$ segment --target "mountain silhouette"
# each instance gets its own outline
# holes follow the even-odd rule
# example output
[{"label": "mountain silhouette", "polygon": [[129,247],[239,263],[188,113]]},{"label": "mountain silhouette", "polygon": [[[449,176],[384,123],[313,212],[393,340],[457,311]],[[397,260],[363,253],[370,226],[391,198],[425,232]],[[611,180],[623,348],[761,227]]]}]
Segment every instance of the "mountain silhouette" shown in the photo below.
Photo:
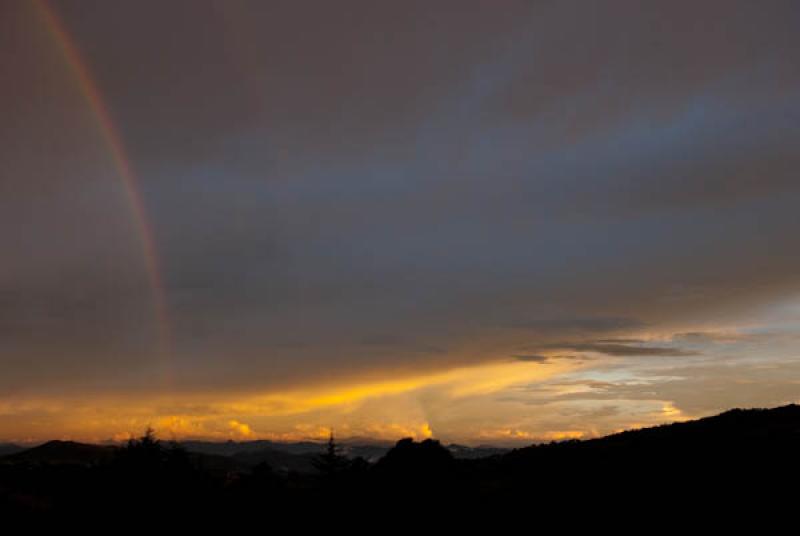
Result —
[{"label": "mountain silhouette", "polygon": [[12,454],[14,454],[26,450],[26,448],[16,444],[12,443],[0,443],[0,457],[6,456]]},{"label": "mountain silhouette", "polygon": [[431,438],[420,442],[407,438],[398,441],[373,463],[330,440],[326,450],[318,443],[296,446],[296,453],[278,450],[278,444],[269,442],[220,443],[202,442],[161,442],[150,433],[123,446],[104,446],[65,441],[50,441],[39,446],[0,457],[0,512],[28,516],[35,511],[61,516],[125,516],[144,511],[169,516],[188,516],[197,511],[226,518],[244,518],[268,506],[283,515],[306,515],[308,511],[335,513],[357,508],[397,516],[411,509],[422,516],[451,512],[500,511],[518,505],[554,516],[568,507],[604,516],[623,505],[638,512],[653,512],[664,504],[676,504],[686,511],[713,511],[710,502],[749,511],[757,507],[780,507],[795,495],[784,492],[800,479],[800,406],[790,405],[771,409],[734,409],[712,417],[618,433],[601,438],[543,443],[510,451],[445,445]]},{"label": "mountain silhouette", "polygon": [[110,460],[114,453],[116,447],[90,444],[71,441],[51,440],[41,445],[14,453],[1,458],[5,462],[16,462],[62,464],[86,464],[99,463]]}]

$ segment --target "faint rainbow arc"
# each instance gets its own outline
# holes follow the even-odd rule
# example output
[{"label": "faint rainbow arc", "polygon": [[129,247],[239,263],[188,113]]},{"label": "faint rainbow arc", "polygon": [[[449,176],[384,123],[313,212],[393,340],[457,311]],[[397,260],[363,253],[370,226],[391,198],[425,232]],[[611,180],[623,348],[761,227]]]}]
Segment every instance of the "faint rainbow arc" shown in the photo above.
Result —
[{"label": "faint rainbow arc", "polygon": [[172,337],[165,290],[160,271],[160,263],[153,233],[141,193],[138,187],[136,177],[119,133],[114,125],[107,107],[77,47],[56,14],[49,6],[45,0],[32,0],[40,13],[48,30],[52,34],[66,61],[76,78],[83,96],[92,112],[101,134],[109,150],[116,170],[122,181],[140,240],[147,274],[153,295],[153,304],[157,326],[158,349],[163,358],[172,354]]}]

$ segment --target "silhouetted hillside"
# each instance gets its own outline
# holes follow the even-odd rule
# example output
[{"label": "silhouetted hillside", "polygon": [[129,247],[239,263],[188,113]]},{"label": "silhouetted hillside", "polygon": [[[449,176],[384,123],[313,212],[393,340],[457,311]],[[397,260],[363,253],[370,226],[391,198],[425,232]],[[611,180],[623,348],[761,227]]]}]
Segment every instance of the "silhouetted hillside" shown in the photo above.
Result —
[{"label": "silhouetted hillside", "polygon": [[322,450],[318,448],[313,454],[293,454],[271,448],[264,448],[260,450],[239,452],[230,457],[240,463],[246,466],[251,467],[261,464],[266,464],[276,471],[285,473],[291,471],[307,473],[313,472],[313,458]]},{"label": "silhouetted hillside", "polygon": [[740,451],[767,446],[774,448],[794,446],[800,442],[800,406],[793,404],[773,409],[733,409],[718,415],[691,421],[675,423],[635,430],[630,430],[600,438],[581,441],[575,440],[536,445],[515,450],[507,456],[508,460],[522,459],[550,452],[602,452],[611,453],[619,451],[629,452],[669,451],[673,455],[711,453],[721,455],[726,452]]},{"label": "silhouetted hillside", "polygon": [[678,444],[686,444],[696,447],[699,443],[705,445],[717,442],[792,440],[800,439],[800,406],[792,404],[772,409],[733,409],[718,415],[695,420],[623,432],[597,439],[586,441],[589,446],[614,445],[642,446],[652,442],[662,445],[668,443],[674,446]]},{"label": "silhouetted hillside", "polygon": [[108,516],[128,516],[140,512],[171,516],[203,514],[225,518],[245,518],[267,506],[282,515],[347,511],[355,507],[399,515],[413,510],[418,515],[448,512],[471,505],[485,511],[520,504],[551,516],[566,507],[606,513],[619,506],[650,512],[660,505],[677,503],[682,509],[709,509],[711,501],[746,509],[765,504],[780,505],[794,495],[786,493],[800,478],[800,407],[793,405],[767,410],[734,410],[700,420],[630,431],[585,441],[574,440],[537,445],[474,459],[454,457],[454,445],[445,446],[434,440],[400,440],[375,463],[343,455],[347,451],[331,440],[324,448],[312,442],[315,451],[297,454],[276,450],[270,442],[199,444],[205,453],[189,451],[190,443],[161,443],[151,432],[118,448],[56,441],[0,458],[0,511],[19,514],[52,513],[64,516],[89,516],[100,512]]},{"label": "silhouetted hillside", "polygon": [[[309,460],[323,451],[325,447],[325,443],[308,441],[292,442],[279,442],[267,440],[255,440],[251,441],[227,441],[223,442],[201,441],[182,441],[178,443],[190,452],[236,457],[250,464],[264,462],[274,462],[288,469],[304,471],[310,468]],[[341,453],[351,459],[361,458],[374,463],[394,447],[394,442],[383,441],[366,438],[349,438],[339,443]],[[495,455],[508,452],[512,449],[487,446],[472,447],[458,444],[450,444],[445,446],[457,458],[472,459]],[[281,454],[290,454],[297,458],[282,458]]]},{"label": "silhouetted hillside", "polygon": [[98,445],[67,441],[52,440],[41,445],[8,455],[0,459],[4,462],[9,463],[17,462],[59,464],[87,464],[100,463],[110,460],[114,453],[115,447]]},{"label": "silhouetted hillside", "polygon": [[11,443],[0,443],[0,457],[6,456],[12,454],[26,450],[26,447],[25,447]]}]

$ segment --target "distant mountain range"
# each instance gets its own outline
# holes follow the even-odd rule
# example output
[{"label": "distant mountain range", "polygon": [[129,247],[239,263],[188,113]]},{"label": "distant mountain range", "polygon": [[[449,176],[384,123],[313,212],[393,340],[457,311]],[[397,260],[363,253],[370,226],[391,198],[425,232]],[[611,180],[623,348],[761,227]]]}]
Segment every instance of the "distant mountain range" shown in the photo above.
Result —
[{"label": "distant mountain range", "polygon": [[[312,441],[292,442],[278,442],[266,440],[216,442],[191,440],[176,442],[180,446],[185,448],[205,469],[215,473],[223,473],[228,471],[247,470],[264,462],[277,471],[286,473],[292,471],[306,473],[314,471],[313,460],[324,451],[326,444]],[[81,464],[94,464],[108,461],[118,446],[110,444],[98,445],[67,441],[53,440],[31,448],[10,444],[0,444],[0,463],[13,463],[17,462],[62,464],[66,463]],[[385,455],[395,444],[387,441],[345,440],[339,445],[341,454],[351,459],[360,458],[373,463]],[[508,449],[483,446],[475,447],[452,444],[445,447],[458,459],[473,459],[505,453]]]},{"label": "distant mountain range", "polygon": [[0,462],[17,462],[63,464],[80,464],[99,463],[109,460],[113,455],[115,447],[90,444],[68,441],[53,440],[32,448],[18,450],[0,458]]},{"label": "distant mountain range", "polygon": [[[734,409],[715,416],[684,422],[628,431],[590,440],[572,440],[540,444],[513,450],[485,446],[475,447],[453,444],[442,446],[457,460],[492,460],[505,466],[541,462],[549,464],[549,460],[584,452],[583,458],[631,453],[641,456],[651,453],[669,453],[670,457],[685,456],[689,449],[694,455],[728,453],[745,448],[800,444],[800,406],[792,405],[770,409]],[[188,441],[178,442],[204,470],[221,474],[231,471],[247,471],[260,464],[266,463],[278,472],[314,472],[313,461],[325,450],[325,444],[311,441],[285,443],[266,440],[236,442]],[[54,440],[32,448],[11,444],[0,444],[0,463],[96,464],[108,461],[119,447],[112,445],[99,445]],[[346,440],[339,444],[341,454],[351,459],[360,458],[374,464],[392,450],[394,443],[364,440]]]},{"label": "distant mountain range", "polygon": [[[183,441],[178,443],[191,452],[227,456],[252,462],[258,461],[283,461],[277,465],[305,465],[299,460],[310,460],[321,453],[325,447],[324,443],[308,441],[300,442],[276,442],[268,440],[255,440],[238,442]],[[394,442],[363,439],[347,439],[338,444],[340,453],[352,459],[360,457],[370,462],[374,462],[381,458],[394,446]],[[474,459],[508,452],[510,449],[486,446],[472,447],[456,444],[444,445],[457,459]]]},{"label": "distant mountain range", "polygon": [[343,442],[342,450],[347,456],[325,455],[325,444],[313,442],[283,443],[267,441],[223,442],[187,441],[179,445],[142,438],[125,445],[97,445],[55,440],[25,450],[11,444],[0,459],[0,512],[15,512],[26,518],[41,512],[84,519],[100,514],[110,520],[152,511],[182,519],[200,512],[226,519],[250,516],[268,506],[294,520],[326,510],[342,512],[384,510],[397,517],[430,508],[448,515],[490,510],[507,516],[510,504],[518,504],[522,513],[571,520],[588,512],[598,515],[628,516],[630,512],[650,511],[659,522],[675,512],[705,512],[715,504],[735,514],[761,507],[793,513],[795,499],[794,486],[800,479],[800,406],[791,405],[772,409],[731,410],[713,417],[619,433],[596,439],[553,442],[511,450],[443,444],[434,440],[399,440],[395,445]]},{"label": "distant mountain range", "polygon": [[25,447],[11,443],[0,443],[0,457],[19,452],[26,450],[27,447]]}]

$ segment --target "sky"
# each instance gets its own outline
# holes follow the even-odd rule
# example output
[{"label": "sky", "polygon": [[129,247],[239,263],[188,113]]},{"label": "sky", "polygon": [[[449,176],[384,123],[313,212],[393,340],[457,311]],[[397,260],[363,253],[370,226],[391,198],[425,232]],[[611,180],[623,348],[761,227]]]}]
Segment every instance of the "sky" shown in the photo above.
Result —
[{"label": "sky", "polygon": [[333,427],[338,437],[385,439],[434,437],[449,442],[516,446],[555,439],[592,437],[616,431],[705,416],[734,407],[766,407],[800,401],[800,9],[795,1],[420,1],[0,0],[0,441],[30,442],[49,439],[122,440],[150,425],[166,438],[301,440],[325,438]]}]

